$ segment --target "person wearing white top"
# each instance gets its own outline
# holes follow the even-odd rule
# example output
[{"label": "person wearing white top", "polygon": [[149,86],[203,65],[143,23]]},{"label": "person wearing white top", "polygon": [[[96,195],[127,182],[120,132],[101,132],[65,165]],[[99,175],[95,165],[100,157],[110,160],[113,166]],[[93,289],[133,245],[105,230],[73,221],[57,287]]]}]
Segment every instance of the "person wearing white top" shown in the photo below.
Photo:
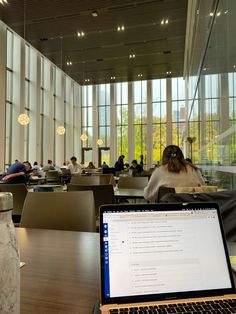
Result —
[{"label": "person wearing white top", "polygon": [[178,146],[174,145],[169,145],[164,149],[163,154],[162,161],[162,165],[154,171],[147,185],[144,189],[144,195],[145,199],[154,202],[157,200],[158,192],[160,186],[171,187],[178,187],[182,186],[189,187],[193,187],[205,185],[204,180],[198,168],[189,162],[185,160],[183,154],[181,150]]},{"label": "person wearing white top", "polygon": [[71,162],[68,166],[69,171],[70,169],[71,174],[77,173],[81,173],[82,168],[80,164],[77,163],[77,158],[74,156],[70,158]]}]

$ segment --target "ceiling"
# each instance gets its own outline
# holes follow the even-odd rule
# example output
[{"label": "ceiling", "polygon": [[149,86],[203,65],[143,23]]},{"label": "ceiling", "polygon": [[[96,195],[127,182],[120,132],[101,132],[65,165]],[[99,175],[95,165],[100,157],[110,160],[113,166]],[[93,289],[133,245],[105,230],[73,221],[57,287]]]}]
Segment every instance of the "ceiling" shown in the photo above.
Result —
[{"label": "ceiling", "polygon": [[[131,81],[139,79],[152,79],[166,77],[171,70],[171,76],[183,76],[183,70],[187,9],[187,0],[87,0],[8,0],[8,4],[0,7],[0,19],[8,25],[54,63],[80,84],[96,84],[114,81]],[[125,26],[125,31],[117,31],[117,26]],[[163,19],[168,19],[168,24],[160,24]],[[91,16],[93,11],[97,11],[98,17]],[[77,32],[84,32],[84,36],[78,37]],[[135,54],[135,58],[129,58],[130,54]],[[71,61],[71,65],[66,64]]]}]

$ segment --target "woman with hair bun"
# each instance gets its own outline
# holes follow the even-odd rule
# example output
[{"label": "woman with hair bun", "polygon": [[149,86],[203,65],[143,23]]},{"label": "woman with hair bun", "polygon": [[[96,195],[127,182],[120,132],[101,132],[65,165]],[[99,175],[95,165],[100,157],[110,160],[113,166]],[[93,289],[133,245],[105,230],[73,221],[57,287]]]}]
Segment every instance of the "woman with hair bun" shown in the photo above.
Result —
[{"label": "woman with hair bun", "polygon": [[197,167],[190,162],[186,161],[181,150],[178,146],[174,145],[169,145],[164,149],[162,159],[162,163],[160,167],[156,168],[151,177],[148,183],[147,187],[144,188],[144,198],[150,201],[157,201],[158,191],[160,186],[173,187],[183,186],[188,187],[193,187],[200,186],[205,184],[201,174]]}]

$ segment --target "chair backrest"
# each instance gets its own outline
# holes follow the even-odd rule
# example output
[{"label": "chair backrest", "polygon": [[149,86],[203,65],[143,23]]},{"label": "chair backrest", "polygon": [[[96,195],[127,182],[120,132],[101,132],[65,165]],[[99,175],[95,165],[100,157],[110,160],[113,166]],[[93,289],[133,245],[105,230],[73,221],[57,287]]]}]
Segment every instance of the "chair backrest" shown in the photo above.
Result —
[{"label": "chair backrest", "polygon": [[100,173],[102,174],[92,174],[92,176],[99,176],[99,183],[100,185],[111,184],[114,186],[116,186],[116,181],[115,183],[114,175],[112,174],[104,174]]},{"label": "chair backrest", "polygon": [[72,176],[71,179],[70,183],[73,184],[92,185],[99,185],[100,183],[100,181],[99,176],[87,176],[75,175],[77,176]]},{"label": "chair backrest", "polygon": [[175,193],[192,193],[196,192],[199,193],[203,192],[201,193],[210,192],[217,192],[217,188],[219,187],[215,186],[201,186],[199,187],[175,187]]},{"label": "chair backrest", "polygon": [[111,184],[101,185],[87,185],[71,184],[67,184],[68,192],[75,191],[83,191],[88,190],[93,191],[94,196],[95,206],[96,217],[100,216],[99,215],[99,209],[101,205],[108,204],[114,204],[114,190],[112,185]]},{"label": "chair backrest", "polygon": [[124,176],[120,176],[119,179],[118,184],[118,188],[123,189],[144,189],[145,185],[146,187],[148,183],[148,177],[136,177]]},{"label": "chair backrest", "polygon": [[158,194],[157,201],[159,203],[162,197],[167,194],[170,193],[175,193],[175,188],[163,186],[160,186],[158,190]]},{"label": "chair backrest", "polygon": [[23,227],[33,228],[67,230],[91,232],[95,231],[95,226],[96,222],[95,215],[93,191],[84,191],[82,192],[67,193],[65,192],[40,192],[42,193],[29,192],[25,200],[20,226]]},{"label": "chair backrest", "polygon": [[59,172],[56,170],[48,170],[46,173],[46,182],[55,182],[59,183],[60,179]]},{"label": "chair backrest", "polygon": [[25,184],[0,184],[0,191],[5,192],[11,192],[13,195],[13,210],[12,214],[15,215],[21,215],[22,212],[25,199],[28,192],[28,191]]},{"label": "chair backrest", "polygon": [[71,174],[71,173],[70,169],[65,168],[61,168],[62,174],[63,175],[70,176]]},{"label": "chair backrest", "polygon": [[223,222],[225,234],[228,241],[236,242],[236,223],[235,225],[236,217],[236,190],[230,191],[225,191],[209,193],[184,193],[168,194],[162,197],[161,202],[164,203],[177,203],[200,202],[215,202],[219,204],[221,215]]}]

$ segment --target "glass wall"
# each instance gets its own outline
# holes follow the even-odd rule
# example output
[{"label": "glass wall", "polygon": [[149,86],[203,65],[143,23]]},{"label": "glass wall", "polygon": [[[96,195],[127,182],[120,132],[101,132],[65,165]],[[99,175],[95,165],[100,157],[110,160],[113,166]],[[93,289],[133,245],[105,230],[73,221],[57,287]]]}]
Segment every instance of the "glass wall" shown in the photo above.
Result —
[{"label": "glass wall", "polygon": [[[235,0],[220,0],[216,8],[212,2],[212,7],[206,6],[200,1],[199,19],[207,21],[210,26],[208,36],[209,41],[202,53],[203,58],[199,62],[199,75],[197,77],[188,77],[189,85],[189,93],[196,95],[190,103],[189,110],[189,122],[188,129],[190,137],[196,137],[196,142],[199,143],[198,151],[193,154],[194,161],[199,163],[208,181],[212,184],[216,184],[222,188],[231,189],[236,188],[235,138],[236,123],[235,91],[236,87],[235,74],[236,67],[235,62],[235,57],[234,36],[236,4]],[[192,83],[193,79],[198,83],[194,91],[192,88]],[[201,33],[200,29],[196,26],[196,32]]]}]

